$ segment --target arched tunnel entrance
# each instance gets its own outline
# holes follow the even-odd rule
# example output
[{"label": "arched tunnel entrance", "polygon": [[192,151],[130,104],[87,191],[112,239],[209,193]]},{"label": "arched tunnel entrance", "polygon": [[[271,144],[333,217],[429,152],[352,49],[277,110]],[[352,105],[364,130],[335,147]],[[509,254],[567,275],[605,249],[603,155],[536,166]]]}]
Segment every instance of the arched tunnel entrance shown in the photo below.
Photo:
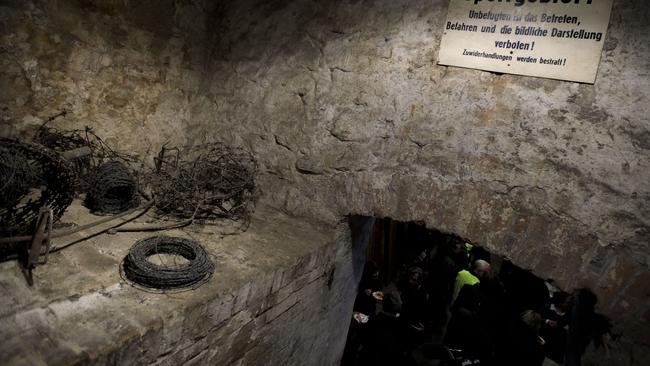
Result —
[{"label": "arched tunnel entrance", "polygon": [[364,237],[369,245],[356,249],[366,254],[357,256],[357,261],[365,260],[354,305],[345,349],[341,365],[551,365],[579,365],[587,347],[598,347],[612,337],[610,320],[595,312],[597,297],[587,287],[565,293],[552,279],[540,278],[530,271],[519,267],[508,259],[490,252],[477,243],[456,234],[430,229],[418,222],[402,222],[386,218],[352,217],[351,224],[354,243]]}]

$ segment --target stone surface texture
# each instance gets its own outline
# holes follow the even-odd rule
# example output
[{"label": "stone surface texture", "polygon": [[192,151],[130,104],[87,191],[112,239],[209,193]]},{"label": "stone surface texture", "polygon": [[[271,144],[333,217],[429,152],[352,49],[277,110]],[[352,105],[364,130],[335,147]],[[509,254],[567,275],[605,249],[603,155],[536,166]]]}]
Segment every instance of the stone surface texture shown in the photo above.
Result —
[{"label": "stone surface texture", "polygon": [[[0,263],[0,365],[71,365],[76,364],[119,365],[332,365],[338,362],[344,346],[356,289],[354,285],[360,278],[368,235],[356,238],[356,252],[352,249],[348,224],[331,227],[293,218],[272,208],[259,207],[248,231],[236,236],[199,228],[170,231],[167,235],[186,237],[201,242],[213,259],[216,268],[212,279],[195,290],[163,294],[136,289],[120,278],[119,265],[134,241],[151,235],[147,233],[122,233],[99,236],[52,255],[48,264],[35,269],[35,286],[29,288],[16,262]],[[76,203],[62,221],[80,223],[93,218]],[[56,244],[60,247],[92,233],[85,231]]]},{"label": "stone surface texture", "polygon": [[595,357],[594,364],[650,364],[650,275],[650,73],[650,7],[645,0],[615,0],[596,84],[590,85],[439,66],[436,62],[448,1],[371,0],[325,1],[162,1],[159,7],[126,1],[16,1],[0,1],[0,114],[0,134],[27,138],[49,116],[66,109],[70,114],[52,124],[62,128],[91,126],[112,145],[149,157],[164,143],[189,144],[218,140],[249,148],[261,162],[262,201],[288,214],[333,224],[349,213],[425,222],[428,227],[461,235],[544,278],[552,278],[566,290],[588,285],[599,297],[598,310],[612,318],[616,332],[623,334],[607,355]]}]

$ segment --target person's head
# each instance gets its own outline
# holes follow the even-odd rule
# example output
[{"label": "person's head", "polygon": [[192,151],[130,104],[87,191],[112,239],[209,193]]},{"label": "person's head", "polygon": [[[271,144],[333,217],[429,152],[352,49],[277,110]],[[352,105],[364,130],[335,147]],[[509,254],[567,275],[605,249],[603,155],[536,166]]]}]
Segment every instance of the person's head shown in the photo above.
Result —
[{"label": "person's head", "polygon": [[540,314],[532,310],[525,310],[521,315],[521,321],[525,324],[528,329],[536,335],[538,334],[542,323],[542,318]]},{"label": "person's head", "polygon": [[479,260],[474,261],[473,267],[473,271],[476,276],[480,279],[486,279],[491,277],[491,268],[490,263],[484,260],[479,259]]},{"label": "person's head", "polygon": [[597,297],[590,289],[586,288],[582,288],[574,291],[571,297],[572,307],[576,310],[584,314],[593,314],[598,301]]},{"label": "person's head", "polygon": [[419,289],[421,286],[424,278],[424,274],[423,270],[419,267],[410,267],[407,274],[407,279],[409,288],[414,289]]},{"label": "person's head", "polygon": [[563,312],[565,312],[569,311],[572,305],[572,297],[566,292],[562,291],[558,291],[553,295],[552,302],[557,309]]},{"label": "person's head", "polygon": [[366,263],[364,269],[365,275],[367,278],[375,280],[379,279],[380,271],[379,267],[377,263],[371,260],[367,262]]},{"label": "person's head", "polygon": [[379,279],[380,272],[379,269],[377,269],[373,271],[372,270],[371,277],[374,281],[375,280]]}]

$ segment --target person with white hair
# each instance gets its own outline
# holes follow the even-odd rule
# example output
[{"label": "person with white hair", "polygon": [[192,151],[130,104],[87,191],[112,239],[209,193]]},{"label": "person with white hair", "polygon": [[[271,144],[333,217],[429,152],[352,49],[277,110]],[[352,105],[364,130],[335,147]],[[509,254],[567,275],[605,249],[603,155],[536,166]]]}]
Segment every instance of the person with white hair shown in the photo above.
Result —
[{"label": "person with white hair", "polygon": [[458,296],[463,286],[468,285],[472,286],[473,285],[480,283],[481,279],[486,279],[491,278],[492,275],[490,263],[484,260],[479,259],[479,260],[474,261],[473,266],[471,272],[464,269],[458,272],[455,282],[454,290],[452,298],[452,304],[454,303]]},{"label": "person with white hair", "polygon": [[492,276],[490,264],[484,260],[477,260],[473,263],[471,272],[466,270],[459,271],[456,281],[454,297],[451,308],[451,317],[445,337],[445,344],[451,347],[462,349],[467,356],[487,361],[493,356],[495,349],[495,339],[491,336],[494,332],[493,326],[500,318],[498,305],[501,295],[499,286],[494,286],[491,280]]}]

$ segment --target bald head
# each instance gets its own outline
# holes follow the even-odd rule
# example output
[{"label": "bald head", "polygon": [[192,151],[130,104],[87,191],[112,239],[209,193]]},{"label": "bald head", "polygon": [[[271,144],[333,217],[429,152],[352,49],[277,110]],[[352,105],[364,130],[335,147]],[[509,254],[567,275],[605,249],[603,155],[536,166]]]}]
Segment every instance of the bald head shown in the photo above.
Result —
[{"label": "bald head", "polygon": [[489,278],[491,275],[491,268],[490,263],[484,260],[479,259],[474,262],[473,270],[476,276],[480,279],[485,278]]}]

